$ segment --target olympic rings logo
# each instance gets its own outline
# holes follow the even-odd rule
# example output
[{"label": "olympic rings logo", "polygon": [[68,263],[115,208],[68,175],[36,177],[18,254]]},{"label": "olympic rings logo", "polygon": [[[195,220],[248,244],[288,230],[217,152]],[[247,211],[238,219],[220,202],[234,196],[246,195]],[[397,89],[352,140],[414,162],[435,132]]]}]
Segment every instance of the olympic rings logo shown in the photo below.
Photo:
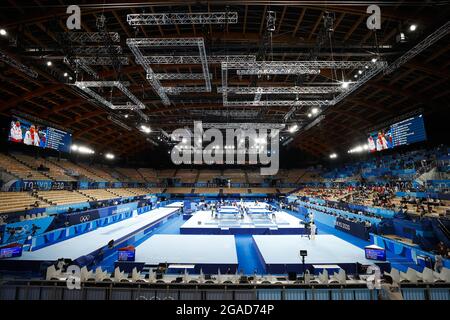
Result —
[{"label": "olympic rings logo", "polygon": [[80,222],[86,222],[90,220],[90,216],[88,215],[86,216],[80,216]]}]

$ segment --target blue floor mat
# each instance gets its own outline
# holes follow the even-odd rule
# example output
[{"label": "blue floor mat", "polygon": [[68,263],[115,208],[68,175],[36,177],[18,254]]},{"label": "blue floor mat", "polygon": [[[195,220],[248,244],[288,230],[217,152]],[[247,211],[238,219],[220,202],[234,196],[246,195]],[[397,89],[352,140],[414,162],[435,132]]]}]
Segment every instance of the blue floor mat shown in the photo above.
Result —
[{"label": "blue floor mat", "polygon": [[236,246],[238,259],[239,264],[238,269],[243,271],[244,273],[248,275],[256,273],[259,274],[264,273],[264,268],[259,259],[258,254],[251,235],[235,235]]}]

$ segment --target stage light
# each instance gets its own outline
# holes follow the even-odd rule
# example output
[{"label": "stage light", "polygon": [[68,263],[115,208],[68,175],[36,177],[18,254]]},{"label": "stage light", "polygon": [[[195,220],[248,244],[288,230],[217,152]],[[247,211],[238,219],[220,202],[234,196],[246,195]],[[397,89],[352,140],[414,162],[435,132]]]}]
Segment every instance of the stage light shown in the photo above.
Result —
[{"label": "stage light", "polygon": [[141,131],[147,134],[149,134],[151,131],[152,130],[148,127],[144,125],[141,125],[140,130],[141,128]]},{"label": "stage light", "polygon": [[72,81],[74,79],[71,77],[69,77],[69,80]]},{"label": "stage light", "polygon": [[129,116],[128,114],[125,114],[124,117],[125,118],[127,119]]},{"label": "stage light", "polygon": [[307,116],[310,118],[312,117],[312,114],[310,113],[309,112]]},{"label": "stage light", "polygon": [[372,58],[371,61],[373,63],[377,62],[377,58]]},{"label": "stage light", "polygon": [[342,88],[347,89],[349,86],[350,82],[346,81],[343,81],[341,84]]},{"label": "stage light", "polygon": [[411,24],[409,28],[410,31],[415,31],[417,29],[417,25],[413,24]]},{"label": "stage light", "polygon": [[64,77],[68,77],[68,73],[66,71],[63,75]]},{"label": "stage light", "polygon": [[48,67],[51,67],[52,66],[52,62],[51,61],[47,61],[47,63],[46,63]]},{"label": "stage light", "polygon": [[76,151],[83,154],[94,154],[95,152],[95,151],[87,147],[83,146],[75,146],[76,147],[74,150],[74,145],[73,147],[72,145],[72,150]]},{"label": "stage light", "polygon": [[7,35],[7,31],[4,29],[0,29],[0,35],[5,36]]},{"label": "stage light", "polygon": [[337,158],[337,154],[335,153],[331,153],[333,154],[330,154],[329,158],[332,159],[336,159]]},{"label": "stage light", "polygon": [[358,78],[358,75],[356,74],[355,73],[354,78]]},{"label": "stage light", "polygon": [[289,132],[292,133],[296,132],[298,129],[298,125],[297,124],[293,125],[293,126],[289,128]]},{"label": "stage light", "polygon": [[319,112],[318,108],[314,108],[310,111],[312,111],[312,114],[317,114]]},{"label": "stage light", "polygon": [[183,138],[182,141],[182,143],[186,144],[187,143],[187,139],[185,138]]},{"label": "stage light", "polygon": [[106,159],[113,160],[115,158],[114,154],[109,153],[108,152],[105,156]]},{"label": "stage light", "polygon": [[363,71],[362,70],[358,70],[358,74],[360,74],[361,75]]},{"label": "stage light", "polygon": [[367,65],[365,65],[365,69],[368,69],[370,67]]},{"label": "stage light", "polygon": [[78,150],[78,146],[74,144],[74,145],[71,146],[71,150],[76,151]]}]

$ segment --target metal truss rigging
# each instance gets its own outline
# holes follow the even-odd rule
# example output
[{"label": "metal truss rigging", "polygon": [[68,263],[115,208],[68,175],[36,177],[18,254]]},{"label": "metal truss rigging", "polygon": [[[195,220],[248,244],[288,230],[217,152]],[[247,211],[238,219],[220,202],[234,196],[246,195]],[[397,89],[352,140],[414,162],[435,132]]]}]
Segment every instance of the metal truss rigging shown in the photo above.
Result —
[{"label": "metal truss rigging", "polygon": [[269,101],[263,100],[261,101],[228,101],[223,105],[227,106],[244,107],[248,106],[257,107],[261,106],[266,107],[289,106],[315,106],[332,105],[334,100],[279,100]]},{"label": "metal truss rigging", "polygon": [[190,114],[196,116],[194,115],[202,116],[206,115],[207,116],[226,117],[230,117],[236,119],[253,119],[258,115],[259,111],[257,110],[212,110],[204,109],[200,110],[196,109],[198,110],[190,110]]},{"label": "metal truss rigging", "polygon": [[182,93],[201,93],[208,92],[206,88],[204,87],[199,87],[185,86],[183,87],[164,87],[165,92],[169,94],[176,95]]},{"label": "metal truss rigging", "polygon": [[107,55],[112,51],[116,54],[122,54],[123,51],[121,46],[119,45],[114,45],[109,47],[103,46],[83,46],[71,47],[71,52],[76,55],[82,55],[80,56],[89,55]]},{"label": "metal truss rigging", "polygon": [[202,123],[202,127],[205,128],[227,129],[241,129],[245,130],[250,129],[277,129],[281,130],[285,128],[286,125],[283,123]]},{"label": "metal truss rigging", "polygon": [[145,60],[140,48],[145,47],[163,47],[167,46],[171,47],[173,46],[178,47],[193,46],[197,46],[199,51],[199,62],[202,66],[203,73],[203,77],[205,81],[205,88],[203,92],[211,92],[211,76],[209,72],[207,57],[203,38],[147,38],[127,38],[127,43],[136,58],[136,62],[144,67],[147,73],[147,79],[153,88],[158,93],[164,105],[169,105],[170,101],[166,93],[166,89],[161,84],[157,76],[151,67],[149,62]]},{"label": "metal truss rigging", "polygon": [[[198,56],[161,56],[153,55],[151,56],[144,56],[145,62],[151,64],[200,64],[202,59]],[[208,64],[219,64],[223,62],[227,62],[256,61],[256,56],[252,55],[231,55],[227,56],[219,55],[211,55],[207,57]]]},{"label": "metal truss rigging", "polygon": [[[160,73],[155,74],[157,73],[153,74],[153,78],[154,77],[159,80],[199,80],[204,78],[204,75],[199,73]],[[151,76],[152,75],[147,75],[148,80]],[[212,76],[212,74],[210,74],[210,79]]]},{"label": "metal truss rigging", "polygon": [[[340,86],[313,86],[309,87],[227,87],[227,93],[240,94],[301,94],[325,94],[329,93],[342,92],[346,90]],[[218,87],[217,90],[218,93],[222,93],[222,87]]]},{"label": "metal truss rigging", "polygon": [[[59,34],[65,39],[71,42],[82,43],[98,43],[105,42],[105,37],[103,32],[67,32]],[[118,33],[116,32],[108,32],[109,36],[112,42],[120,42],[120,37]]]},{"label": "metal truss rigging", "polygon": [[124,56],[119,56],[121,57],[114,57],[116,58],[108,57],[76,57],[75,60],[76,63],[81,63],[87,65],[111,65],[116,61],[117,61],[122,65],[128,65],[129,61],[128,57]]},{"label": "metal truss rigging", "polygon": [[140,109],[145,109],[145,105],[133,94],[125,87],[129,85],[129,82],[111,81],[77,81],[74,85],[96,100],[98,102],[113,110],[122,109],[125,107],[121,105],[115,105],[107,100],[90,88],[95,87],[115,87],[117,88],[132,101],[133,104],[127,104],[127,108],[133,107],[133,110],[137,112],[145,121],[148,121],[148,116],[143,113]]},{"label": "metal truss rigging", "polygon": [[127,14],[127,23],[132,26],[141,25],[164,25],[187,24],[236,24],[238,21],[238,12],[213,12],[201,13],[198,12],[194,13],[158,13],[148,14],[144,13],[140,14]]},{"label": "metal truss rigging", "polygon": [[23,73],[31,77],[32,78],[36,78],[38,77],[38,73],[34,70],[18,61],[7,53],[3,51],[0,50],[0,60]]},{"label": "metal truss rigging", "polygon": [[387,67],[384,71],[385,74],[389,74],[414,57],[423,51],[448,34],[450,30],[450,21],[447,21],[445,24],[431,34],[418,44],[408,51]]}]

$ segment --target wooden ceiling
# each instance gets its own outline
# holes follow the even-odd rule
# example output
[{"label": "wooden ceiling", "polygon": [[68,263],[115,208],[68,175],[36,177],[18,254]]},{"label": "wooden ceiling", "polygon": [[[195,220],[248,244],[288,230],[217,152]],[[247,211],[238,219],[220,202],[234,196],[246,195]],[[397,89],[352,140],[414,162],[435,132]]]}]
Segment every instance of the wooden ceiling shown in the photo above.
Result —
[{"label": "wooden ceiling", "polygon": [[[96,19],[101,14],[105,15],[108,32],[119,32],[124,53],[129,56],[130,64],[121,68],[119,74],[109,66],[95,67],[101,80],[122,80],[130,82],[130,90],[145,104],[152,128],[170,131],[197,116],[190,115],[190,110],[224,110],[221,97],[215,88],[221,85],[220,65],[211,65],[213,91],[209,93],[190,93],[173,99],[170,106],[163,105],[146,80],[145,70],[134,62],[134,58],[125,43],[127,37],[167,38],[204,37],[208,54],[257,54],[261,50],[265,28],[265,19],[268,9],[276,12],[276,28],[272,35],[271,59],[284,61],[305,59],[316,45],[316,40],[326,11],[334,16],[334,29],[331,42],[323,46],[318,54],[318,60],[369,60],[375,53],[388,62],[393,61],[447,21],[449,16],[449,6],[442,6],[437,2],[400,2],[387,6],[381,6],[382,28],[375,33],[366,28],[366,6],[345,5],[330,1],[325,5],[293,1],[135,1],[132,6],[120,1],[109,1],[106,6],[92,4],[87,1],[80,1],[82,13],[82,30],[88,32],[97,32]],[[61,76],[66,71],[75,78],[74,72],[63,62],[64,52],[56,39],[58,33],[67,32],[65,21],[68,1],[10,1],[0,9],[1,27],[8,31],[8,37],[0,39],[0,48],[40,73],[36,80],[0,61],[0,112],[7,115],[16,110],[44,119],[74,131],[74,141],[85,143],[100,151],[113,151],[117,154],[127,154],[153,147],[137,128],[129,131],[111,122],[107,117],[112,111],[85,99],[69,81]],[[296,136],[293,145],[317,156],[347,150],[355,144],[364,141],[368,128],[421,107],[426,114],[448,105],[450,48],[447,36],[402,66],[390,75],[379,74],[339,104],[327,109],[324,118],[319,124]],[[224,11],[228,9],[239,13],[239,23],[227,25],[175,25],[130,27],[126,21],[126,15],[130,13],[199,12]],[[255,85],[264,86],[290,86],[296,81],[294,76],[277,75],[269,79],[230,79],[231,83],[243,86]],[[262,120],[280,123],[290,106],[264,108]],[[159,72],[201,72],[201,65],[158,65],[153,69]],[[203,80],[162,80],[163,86],[191,85],[202,84]],[[308,110],[304,108],[295,113],[293,120],[306,121]],[[400,31],[406,32],[409,42],[397,44],[396,37]],[[413,23],[418,25],[416,32],[408,32],[408,26]],[[322,75],[309,81],[322,81]],[[52,68],[45,65],[50,59],[53,63]],[[262,107],[244,107],[258,110]],[[133,121],[131,116],[123,122]]]}]

